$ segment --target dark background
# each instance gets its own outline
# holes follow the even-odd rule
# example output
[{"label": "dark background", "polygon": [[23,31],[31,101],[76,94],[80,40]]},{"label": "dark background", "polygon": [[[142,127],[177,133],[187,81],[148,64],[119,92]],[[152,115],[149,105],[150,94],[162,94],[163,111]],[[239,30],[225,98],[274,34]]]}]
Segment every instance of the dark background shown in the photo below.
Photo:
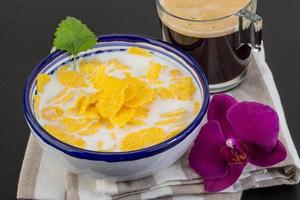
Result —
[{"label": "dark background", "polygon": [[[0,128],[0,151],[1,155],[0,164],[0,199],[15,199],[19,172],[20,170],[29,132],[22,113],[22,91],[25,78],[39,61],[48,54],[52,45],[53,33],[58,23],[68,15],[81,19],[95,32],[99,34],[106,33],[132,33],[150,36],[156,38],[160,38],[160,30],[154,0],[32,0],[0,0]],[[299,119],[300,87],[299,65],[300,59],[299,51],[300,43],[297,37],[300,36],[300,19],[299,15],[300,7],[300,1],[296,0],[283,1],[273,0],[259,0],[258,12],[264,19],[264,41],[267,60],[273,73],[281,98],[291,133],[298,151],[300,150],[300,137],[299,133],[300,127]],[[248,200],[257,199],[286,199],[300,199],[300,185],[295,186],[282,186],[264,189],[249,190],[243,193],[243,198]]]}]

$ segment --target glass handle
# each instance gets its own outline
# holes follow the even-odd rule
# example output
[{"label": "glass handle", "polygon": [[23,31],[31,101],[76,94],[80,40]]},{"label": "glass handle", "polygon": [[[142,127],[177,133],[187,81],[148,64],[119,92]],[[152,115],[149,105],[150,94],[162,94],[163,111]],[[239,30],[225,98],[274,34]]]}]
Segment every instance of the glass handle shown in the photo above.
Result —
[{"label": "glass handle", "polygon": [[[239,28],[238,47],[240,47],[245,44],[247,44],[251,46],[254,50],[259,51],[261,50],[262,38],[262,21],[263,23],[262,17],[259,16],[252,12],[248,10],[242,10],[237,14],[239,18]],[[246,27],[246,28],[243,27],[247,26]]]}]

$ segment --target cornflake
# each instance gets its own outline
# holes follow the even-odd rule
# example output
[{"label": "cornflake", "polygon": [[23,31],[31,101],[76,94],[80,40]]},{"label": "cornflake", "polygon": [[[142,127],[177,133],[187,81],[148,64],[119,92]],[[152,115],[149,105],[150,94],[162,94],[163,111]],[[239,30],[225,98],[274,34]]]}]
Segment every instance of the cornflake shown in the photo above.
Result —
[{"label": "cornflake", "polygon": [[99,113],[103,118],[107,118],[108,119],[111,117],[116,115],[122,107],[124,102],[124,90],[126,89],[127,85],[122,83],[123,84],[119,84],[115,83],[117,84],[111,84],[109,88],[108,86],[109,89],[105,90],[99,94],[98,99],[98,103],[97,101],[96,107]]},{"label": "cornflake", "polygon": [[42,93],[44,92],[44,88],[47,83],[51,80],[51,76],[47,74],[39,74],[37,78],[37,91],[38,93]]},{"label": "cornflake", "polygon": [[128,121],[133,117],[135,113],[135,109],[129,108],[124,107],[124,108],[121,109],[118,113],[119,114],[117,114],[110,119],[111,124],[116,127],[121,127],[125,126]]},{"label": "cornflake", "polygon": [[150,65],[147,72],[147,78],[150,80],[154,80],[158,79],[160,72],[162,68],[162,65],[159,63],[157,63],[153,61],[149,63],[151,64]]},{"label": "cornflake", "polygon": [[169,88],[161,87],[157,87],[159,88],[155,88],[154,91],[156,95],[162,99],[168,100],[166,99],[171,99],[175,98],[175,97],[172,92]]},{"label": "cornflake", "polygon": [[177,77],[182,75],[182,72],[181,71],[177,69],[172,69],[174,70],[170,70],[169,74],[174,77]]},{"label": "cornflake", "polygon": [[201,105],[199,101],[194,101],[194,114],[197,114],[199,112],[200,108]]},{"label": "cornflake", "polygon": [[181,118],[174,117],[170,118],[156,122],[155,125],[162,126],[160,125],[165,125],[179,122],[183,119]]},{"label": "cornflake", "polygon": [[179,79],[178,79],[173,83],[170,85],[170,89],[174,95],[178,100],[191,100],[193,95],[194,94],[196,89],[194,85],[191,77],[184,77]]},{"label": "cornflake", "polygon": [[147,57],[151,57],[152,55],[151,53],[144,49],[137,47],[130,47],[129,49],[128,47],[128,52],[129,54],[133,54]]},{"label": "cornflake", "polygon": [[72,133],[77,132],[86,127],[90,122],[86,121],[88,120],[82,119],[76,119],[68,117],[64,118],[61,121],[62,126],[64,127],[66,131]]},{"label": "cornflake", "polygon": [[148,147],[159,143],[162,142],[165,138],[166,134],[164,130],[160,128],[156,127],[151,127],[153,128],[148,128],[140,130],[140,131],[129,133],[126,137],[122,139],[120,147],[122,151],[130,151]]},{"label": "cornflake", "polygon": [[79,64],[79,72],[86,76],[90,77],[94,76],[98,69],[101,65],[101,62],[97,60],[90,60],[92,61],[84,62],[86,61],[81,61]]},{"label": "cornflake", "polygon": [[63,85],[69,87],[79,88],[82,87],[86,87],[88,86],[84,79],[82,74],[76,71],[64,70],[59,70],[56,72],[57,80]]},{"label": "cornflake", "polygon": [[161,114],[160,116],[164,118],[169,117],[179,116],[185,114],[186,111],[182,108],[179,109],[165,113]]},{"label": "cornflake", "polygon": [[34,95],[33,99],[34,105],[34,110],[38,117],[39,117],[39,109],[40,101],[41,97],[38,95]]},{"label": "cornflake", "polygon": [[128,81],[135,85],[137,89],[137,93],[134,98],[130,101],[125,103],[124,105],[128,107],[135,108],[146,104],[151,102],[153,99],[153,95],[154,93],[152,89],[143,81],[136,78],[128,78]]},{"label": "cornflake", "polygon": [[145,107],[138,107],[135,109],[135,113],[134,116],[140,118],[147,118],[148,116],[149,109]]},{"label": "cornflake", "polygon": [[136,118],[133,118],[129,120],[128,124],[142,126],[142,125],[146,125],[146,123],[145,122],[141,120]]},{"label": "cornflake", "polygon": [[86,146],[86,142],[82,139],[80,138],[76,138],[75,136],[68,134],[61,130],[61,128],[57,126],[48,124],[44,126],[44,128],[49,134],[63,142],[67,143],[68,144],[76,147],[83,148]]},{"label": "cornflake", "polygon": [[50,107],[46,107],[42,109],[41,114],[42,117],[47,120],[56,120],[60,118],[64,113],[64,110],[62,108],[55,106],[48,106]]}]

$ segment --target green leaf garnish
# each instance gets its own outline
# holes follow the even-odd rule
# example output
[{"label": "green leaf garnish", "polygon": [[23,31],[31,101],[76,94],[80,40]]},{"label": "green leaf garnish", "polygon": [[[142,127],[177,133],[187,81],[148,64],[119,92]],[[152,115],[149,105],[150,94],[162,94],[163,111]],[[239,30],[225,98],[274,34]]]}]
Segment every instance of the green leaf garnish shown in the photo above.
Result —
[{"label": "green leaf garnish", "polygon": [[72,54],[74,58],[74,64],[76,70],[76,58],[79,53],[83,51],[85,51],[91,48],[96,44],[97,40],[97,38],[95,34],[84,24],[79,20],[73,17],[66,17],[66,19],[62,20],[58,26],[55,33],[54,45],[57,49],[62,50],[64,50]]}]

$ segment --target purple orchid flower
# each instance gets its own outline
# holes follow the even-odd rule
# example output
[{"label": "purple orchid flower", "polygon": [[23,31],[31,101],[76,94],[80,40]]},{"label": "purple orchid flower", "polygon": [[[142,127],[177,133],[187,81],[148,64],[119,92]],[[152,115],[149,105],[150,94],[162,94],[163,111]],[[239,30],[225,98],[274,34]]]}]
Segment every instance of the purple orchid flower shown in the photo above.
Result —
[{"label": "purple orchid flower", "polygon": [[231,96],[223,94],[213,96],[207,115],[208,121],[202,128],[189,154],[189,164],[199,175],[203,177],[205,190],[209,192],[218,192],[232,185],[240,176],[247,163],[262,167],[271,166],[286,159],[287,153],[285,147],[278,139],[279,131],[279,119],[277,113],[269,106],[254,102],[238,102]]}]

